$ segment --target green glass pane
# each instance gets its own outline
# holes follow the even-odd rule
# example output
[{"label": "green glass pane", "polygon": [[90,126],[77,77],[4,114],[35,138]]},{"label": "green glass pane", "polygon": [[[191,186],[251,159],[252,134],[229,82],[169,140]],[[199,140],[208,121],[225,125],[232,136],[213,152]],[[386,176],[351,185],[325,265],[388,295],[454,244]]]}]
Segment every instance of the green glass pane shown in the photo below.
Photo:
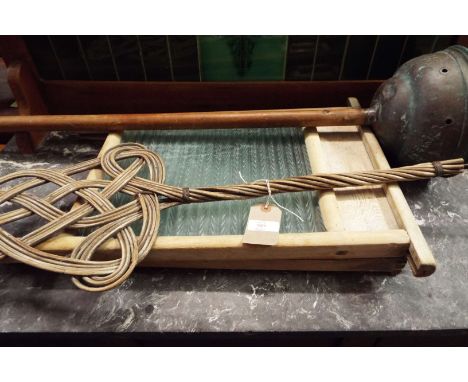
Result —
[{"label": "green glass pane", "polygon": [[202,76],[202,80],[207,81],[264,80],[284,80],[286,50],[287,50],[287,36],[199,36],[200,61]]},{"label": "green glass pane", "polygon": [[[126,131],[123,138],[127,142],[138,142],[161,155],[166,165],[166,184],[190,187],[235,184],[242,183],[238,172],[248,181],[266,178],[272,179],[298,175],[305,175],[311,172],[304,143],[304,138],[301,129],[282,128],[276,129],[189,130],[185,131]],[[243,234],[251,205],[265,202],[265,197],[249,200],[214,202],[182,205],[162,211],[159,235],[210,235]],[[310,232],[323,230],[316,192],[302,192],[278,195],[274,197],[280,204],[296,213],[304,219],[303,223],[293,215],[284,211],[281,226],[281,232]],[[115,205],[120,205],[129,199],[120,193],[114,200]]]}]

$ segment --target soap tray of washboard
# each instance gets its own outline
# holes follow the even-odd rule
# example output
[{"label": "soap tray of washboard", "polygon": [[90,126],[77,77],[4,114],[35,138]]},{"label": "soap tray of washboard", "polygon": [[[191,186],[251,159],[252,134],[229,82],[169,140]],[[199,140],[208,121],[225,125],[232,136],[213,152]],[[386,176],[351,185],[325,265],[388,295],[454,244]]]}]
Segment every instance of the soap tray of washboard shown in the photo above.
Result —
[{"label": "soap tray of washboard", "polygon": [[[358,187],[319,192],[307,192],[284,194],[275,197],[282,205],[302,217],[303,223],[294,215],[284,210],[278,244],[271,246],[243,244],[243,234],[251,205],[261,203],[264,199],[218,202],[182,205],[162,211],[160,231],[151,251],[139,265],[154,267],[315,271],[350,271],[398,273],[408,260],[415,276],[427,276],[435,271],[435,260],[397,183],[381,186]],[[100,154],[124,141],[138,142],[159,153],[164,159],[167,171],[166,183],[190,186],[239,183],[239,172],[248,181],[313,173],[357,171],[390,168],[375,136],[370,128],[357,126],[299,128],[159,131],[132,131],[108,134]],[[39,245],[39,249],[59,254],[69,253],[82,239],[83,232],[76,231],[63,234]],[[100,248],[100,253],[107,259],[120,252],[117,240],[110,240]],[[91,170],[87,179],[101,179],[102,171]],[[352,105],[357,106],[357,99],[349,99]]]}]

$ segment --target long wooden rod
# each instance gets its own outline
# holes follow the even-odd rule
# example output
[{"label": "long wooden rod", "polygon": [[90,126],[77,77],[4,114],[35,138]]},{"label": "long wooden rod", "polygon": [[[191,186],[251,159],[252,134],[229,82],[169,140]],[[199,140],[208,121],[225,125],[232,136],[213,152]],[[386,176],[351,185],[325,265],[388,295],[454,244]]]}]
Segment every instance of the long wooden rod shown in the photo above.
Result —
[{"label": "long wooden rod", "polygon": [[347,107],[339,108],[262,110],[240,111],[202,112],[176,113],[142,114],[112,114],[90,115],[44,115],[22,116],[6,116],[0,117],[0,132],[37,131],[109,131],[132,130],[168,130],[191,129],[236,128],[263,127],[290,127],[344,125],[362,125],[368,123],[373,111],[366,109]]}]

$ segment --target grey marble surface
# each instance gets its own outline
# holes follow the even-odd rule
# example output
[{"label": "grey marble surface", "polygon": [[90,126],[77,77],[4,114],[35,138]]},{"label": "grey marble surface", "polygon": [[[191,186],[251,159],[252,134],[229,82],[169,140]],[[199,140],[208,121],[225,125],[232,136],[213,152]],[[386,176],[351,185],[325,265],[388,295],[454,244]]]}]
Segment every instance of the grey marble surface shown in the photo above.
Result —
[{"label": "grey marble surface", "polygon": [[[75,288],[68,277],[36,270],[23,265],[13,264],[0,266],[0,332],[71,332],[112,331],[165,332],[299,331],[410,330],[453,329],[468,328],[468,243],[467,238],[468,216],[468,173],[451,179],[434,179],[428,183],[406,184],[403,188],[411,207],[438,261],[438,270],[429,278],[414,278],[408,268],[396,276],[338,273],[180,270],[138,269],[126,283],[117,289],[98,294],[87,293]],[[102,141],[91,137],[80,137],[54,133],[35,156],[19,155],[12,147],[0,154],[0,173],[4,174],[23,168],[64,165],[95,156]],[[28,229],[41,222],[32,220],[26,224]],[[20,232],[27,227],[17,224],[13,231]]]}]

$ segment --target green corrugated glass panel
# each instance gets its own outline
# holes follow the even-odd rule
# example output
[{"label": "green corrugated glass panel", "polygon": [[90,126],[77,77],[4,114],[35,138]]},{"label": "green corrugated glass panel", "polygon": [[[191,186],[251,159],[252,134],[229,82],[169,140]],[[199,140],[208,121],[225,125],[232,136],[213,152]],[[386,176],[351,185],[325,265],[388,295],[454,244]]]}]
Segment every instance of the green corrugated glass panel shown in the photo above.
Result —
[{"label": "green corrugated glass panel", "polygon": [[[193,130],[189,131],[127,131],[123,136],[125,142],[138,142],[161,155],[165,162],[167,173],[166,184],[191,187],[215,185],[237,184],[242,182],[239,176],[239,170],[247,181],[267,178],[271,179],[311,173],[304,142],[303,134],[300,129],[282,128],[276,129]],[[251,200],[216,202],[182,205],[164,210],[161,217],[160,235],[207,235],[240,234],[244,232],[250,206],[262,202],[265,198]],[[303,223],[293,215],[283,211],[281,232],[310,232],[323,230],[316,193],[311,192],[276,195],[277,201],[303,218]],[[116,205],[123,203],[120,194],[119,199],[115,201]]]},{"label": "green corrugated glass panel", "polygon": [[264,80],[283,80],[285,68],[287,45],[287,36],[199,36],[199,49],[202,80],[207,81]]}]

